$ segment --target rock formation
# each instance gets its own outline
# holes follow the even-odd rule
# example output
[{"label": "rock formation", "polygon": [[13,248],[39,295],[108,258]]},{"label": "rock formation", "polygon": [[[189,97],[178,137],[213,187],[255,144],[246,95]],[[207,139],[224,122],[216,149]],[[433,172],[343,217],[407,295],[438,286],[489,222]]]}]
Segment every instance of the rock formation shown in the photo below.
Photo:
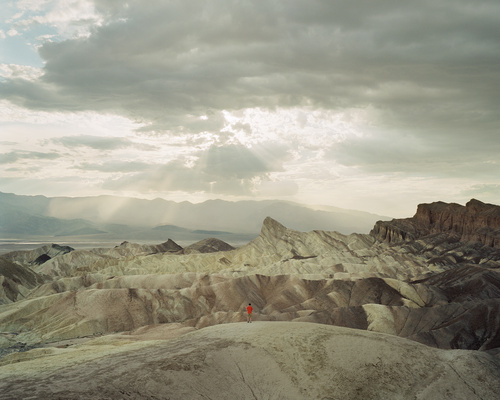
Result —
[{"label": "rock formation", "polygon": [[[157,245],[144,245],[133,243],[126,241],[117,246],[112,251],[122,256],[126,255],[133,256],[150,254],[165,253],[174,253],[182,250],[182,247],[180,246],[172,240],[168,238],[167,242],[162,243]],[[113,252],[104,250],[105,254],[111,255]]]},{"label": "rock formation", "polygon": [[[17,371],[12,363],[33,359],[28,365],[36,370],[37,360],[55,356],[64,364],[64,357],[55,346],[66,346],[78,353],[77,342],[89,340],[107,351],[124,343],[123,354],[116,350],[116,366],[133,349],[149,352],[149,346],[166,346],[169,352],[156,360],[163,365],[180,365],[179,383],[189,380],[195,370],[206,371],[211,367],[223,372],[230,361],[185,361],[170,350],[173,342],[143,344],[142,340],[169,340],[180,335],[178,346],[193,346],[188,337],[202,339],[207,326],[226,325],[211,328],[216,334],[242,336],[238,332],[246,328],[244,310],[249,301],[255,308],[254,322],[265,327],[247,339],[259,343],[253,350],[262,356],[272,346],[281,349],[260,362],[271,365],[286,382],[291,379],[290,391],[276,394],[276,398],[305,398],[302,384],[290,374],[290,366],[276,355],[287,351],[269,337],[268,330],[282,329],[280,322],[291,322],[287,335],[300,345],[293,327],[306,326],[314,340],[300,350],[304,365],[321,355],[312,347],[329,348],[336,331],[321,330],[343,327],[342,334],[376,341],[376,332],[385,334],[383,342],[401,346],[399,363],[404,362],[405,346],[425,350],[428,363],[438,363],[443,371],[460,370],[458,382],[473,389],[477,398],[489,399],[492,392],[482,391],[463,365],[482,364],[487,383],[498,376],[498,356],[500,348],[500,251],[495,242],[497,207],[471,200],[466,207],[441,203],[420,206],[414,218],[377,223],[370,235],[357,234],[345,235],[331,231],[301,232],[289,229],[269,217],[264,220],[260,234],[248,244],[236,249],[217,239],[206,239],[183,249],[171,240],[159,245],[143,245],[126,242],[113,248],[78,250],[49,254],[55,246],[33,251],[6,254],[0,265],[3,304],[0,308],[0,364],[0,376]],[[400,394],[400,398],[434,398],[422,387],[445,388],[451,377],[445,374],[437,377],[414,376]],[[381,352],[379,362],[359,361],[372,373],[378,369],[396,372]],[[309,370],[323,380],[328,368],[343,369],[331,360]],[[49,379],[43,373],[23,378],[6,389],[20,394],[21,382]],[[54,391],[41,383],[39,394],[64,396],[63,386]],[[182,397],[180,385],[171,384],[173,398],[196,398],[192,391]],[[113,369],[115,361],[89,356],[97,362],[85,374],[106,363]],[[467,361],[452,349],[480,350]],[[124,380],[119,386],[125,395],[140,397]],[[227,346],[229,354],[240,354],[233,337]],[[210,358],[213,354],[199,348],[184,353],[191,353]],[[317,390],[317,398],[329,398],[327,389]],[[146,359],[141,358],[136,369],[149,368]],[[165,393],[154,389],[148,396],[165,397]],[[71,373],[61,375],[61,382],[77,373],[76,367]],[[42,263],[33,262],[44,254],[51,257]],[[243,383],[247,379],[242,369],[239,378]],[[347,385],[347,396],[353,396],[352,387]],[[90,393],[82,386],[76,393]],[[168,371],[165,379],[174,379]],[[429,347],[450,351],[439,352]]]},{"label": "rock formation", "polygon": [[150,335],[144,330],[127,335],[115,335],[70,347],[37,349],[32,351],[31,359],[26,361],[23,352],[5,357],[4,362],[12,362],[0,368],[0,392],[4,400],[11,400],[29,397],[43,399],[233,399],[281,399],[294,400],[317,399],[402,399],[433,400],[443,399],[494,400],[500,391],[500,360],[480,352],[447,351],[435,349],[389,335],[307,323],[267,322],[220,324],[203,329],[176,333],[164,328],[160,335],[164,340],[151,340],[161,327],[151,328]]},{"label": "rock formation", "polygon": [[217,238],[208,238],[195,243],[185,248],[180,250],[180,254],[206,253],[211,253],[223,251],[230,251],[235,249],[234,247]]},{"label": "rock formation", "polygon": [[27,267],[13,263],[6,258],[0,257],[0,305],[3,304],[14,302],[21,298],[25,298],[34,288],[44,283],[44,279],[38,274],[28,267]]},{"label": "rock formation", "polygon": [[2,258],[19,263],[27,265],[39,265],[57,256],[65,254],[70,252],[74,250],[74,249],[68,246],[62,246],[55,244],[46,245],[30,251],[16,251],[8,253],[2,256]]},{"label": "rock formation", "polygon": [[397,243],[414,240],[434,234],[445,234],[462,242],[478,242],[483,245],[500,249],[500,206],[485,203],[472,199],[464,206],[452,203],[437,202],[429,204],[420,204],[415,215],[411,218],[388,221],[378,221],[371,233],[378,238],[389,243]]}]

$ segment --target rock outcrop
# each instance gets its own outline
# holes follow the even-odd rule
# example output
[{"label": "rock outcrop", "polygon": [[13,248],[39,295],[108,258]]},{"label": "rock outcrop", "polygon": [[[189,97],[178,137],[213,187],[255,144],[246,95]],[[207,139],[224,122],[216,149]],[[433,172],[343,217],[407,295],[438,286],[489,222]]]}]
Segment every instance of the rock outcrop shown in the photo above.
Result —
[{"label": "rock outcrop", "polygon": [[132,256],[152,254],[163,253],[175,253],[181,251],[183,248],[173,241],[173,240],[169,239],[165,242],[157,245],[141,244],[132,243],[127,241],[122,242],[119,246],[117,246],[111,251],[104,252],[109,255],[117,254],[120,256]]},{"label": "rock outcrop", "polygon": [[145,246],[127,242],[114,248],[101,248],[86,250],[77,250],[55,257],[40,265],[32,268],[39,274],[55,279],[96,274],[112,276],[119,275],[167,274],[184,272],[215,273],[233,276],[240,276],[258,273],[268,275],[299,274],[311,278],[316,277],[321,278],[325,277],[337,279],[371,277],[393,278],[407,280],[423,277],[430,270],[425,257],[407,252],[376,242],[372,236],[359,234],[343,235],[337,232],[315,231],[305,233],[289,229],[271,218],[266,218],[259,236],[247,244],[234,250],[212,251],[227,248],[225,242],[217,241],[215,246],[204,246],[203,241],[198,243],[205,252],[195,251],[185,254],[181,251],[153,252],[145,250]]},{"label": "rock outcrop", "polygon": [[487,247],[500,248],[500,206],[485,203],[472,199],[464,206],[453,203],[438,202],[427,204],[420,204],[415,215],[411,218],[377,222],[371,233],[380,240],[390,243],[399,243],[424,238],[430,235],[445,234],[461,242],[473,243],[478,242]]},{"label": "rock outcrop", "polygon": [[[444,204],[418,206],[417,217],[377,224],[370,235],[355,234],[345,235],[331,231],[301,232],[289,229],[270,217],[265,219],[260,233],[254,240],[236,249],[217,239],[207,239],[182,249],[171,240],[158,245],[147,245],[125,242],[116,247],[69,251],[50,255],[46,248],[30,252],[9,253],[1,273],[4,303],[0,309],[0,356],[10,353],[1,362],[15,362],[55,353],[50,349],[65,343],[73,348],[77,340],[88,340],[104,334],[102,341],[117,340],[121,343],[142,339],[165,339],[216,325],[234,324],[245,320],[245,307],[250,301],[254,307],[254,324],[294,322],[291,326],[307,322],[318,332],[325,332],[317,324],[358,329],[348,334],[355,337],[375,332],[389,334],[395,340],[442,349],[480,350],[478,357],[488,365],[496,363],[490,357],[500,352],[500,252],[495,243],[477,241],[473,232],[486,232],[481,226],[487,220],[488,238],[496,234],[496,209],[473,202],[466,207]],[[431,398],[430,391],[412,392],[409,388],[401,398]],[[427,388],[436,382],[420,376],[415,384]],[[45,254],[51,258],[38,265],[34,261]],[[135,393],[124,384],[124,393]],[[168,357],[162,361],[168,365],[174,362]],[[15,394],[20,386],[9,386]],[[7,374],[14,370],[5,365]],[[290,338],[298,334],[290,330]],[[263,337],[254,337],[261,344]],[[14,291],[12,281],[19,286]],[[41,382],[46,378],[37,374]],[[156,392],[150,396],[164,396]],[[383,367],[383,357],[378,366]]]},{"label": "rock outcrop", "polygon": [[49,260],[55,257],[74,251],[73,247],[67,246],[63,246],[56,244],[52,244],[48,245],[45,245],[33,250],[25,251],[16,251],[12,252],[2,255],[2,257],[8,260],[27,265],[40,265]]},{"label": "rock outcrop", "polygon": [[442,267],[434,255],[437,250],[414,251],[406,241],[402,246],[379,243],[370,235],[342,235],[335,232],[314,231],[306,233],[288,229],[274,219],[266,218],[259,236],[241,248],[222,251],[226,247],[224,242],[210,239],[195,244],[189,254],[181,252],[152,252],[156,247],[125,242],[112,249],[77,250],[58,256],[37,267],[36,272],[50,278],[49,282],[31,291],[29,298],[0,314],[0,322],[19,334],[18,340],[33,345],[44,342],[119,331],[128,331],[152,324],[180,323],[184,326],[199,328],[216,324],[241,321],[245,304],[252,302],[261,321],[306,321],[390,333],[437,347],[492,350],[499,347],[500,322],[491,316],[499,313],[500,276],[497,268],[490,268],[491,260],[472,266],[451,258]]},{"label": "rock outcrop", "polygon": [[[5,314],[0,313],[0,323],[19,333],[18,340],[29,344],[124,331],[129,331],[153,324],[180,323],[184,326],[200,328],[216,324],[243,321],[245,305],[251,302],[255,309],[255,319],[262,321],[294,321],[313,322],[388,333],[412,339],[431,346],[449,349],[455,348],[491,350],[500,346],[500,323],[495,316],[500,315],[499,286],[499,274],[494,271],[476,271],[470,279],[464,279],[460,285],[450,283],[447,275],[437,276],[428,284],[424,282],[406,283],[390,279],[371,278],[352,280],[319,279],[311,280],[289,275],[274,276],[252,275],[235,278],[220,275],[190,274],[129,276],[62,279],[40,287],[29,300],[17,304]],[[482,286],[484,290],[470,290],[467,295],[456,296],[462,289],[469,286],[476,287]]]},{"label": "rock outcrop", "polygon": [[26,297],[30,292],[38,286],[43,284],[44,280],[40,275],[36,273],[29,267],[16,264],[3,257],[0,257],[0,305],[10,303]]},{"label": "rock outcrop", "polygon": [[235,249],[234,247],[223,241],[219,239],[215,238],[209,238],[197,242],[184,248],[184,249],[180,250],[180,254],[210,253],[225,251],[230,251]]}]

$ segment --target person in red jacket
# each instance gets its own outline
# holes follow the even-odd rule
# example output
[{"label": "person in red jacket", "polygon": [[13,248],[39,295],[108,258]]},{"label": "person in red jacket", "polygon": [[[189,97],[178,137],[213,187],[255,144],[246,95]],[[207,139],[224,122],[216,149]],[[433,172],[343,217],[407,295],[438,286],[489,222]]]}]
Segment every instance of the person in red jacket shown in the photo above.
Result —
[{"label": "person in red jacket", "polygon": [[252,321],[252,316],[253,306],[252,308],[251,303],[248,303],[250,304],[246,307],[247,311],[247,323],[251,323]]}]

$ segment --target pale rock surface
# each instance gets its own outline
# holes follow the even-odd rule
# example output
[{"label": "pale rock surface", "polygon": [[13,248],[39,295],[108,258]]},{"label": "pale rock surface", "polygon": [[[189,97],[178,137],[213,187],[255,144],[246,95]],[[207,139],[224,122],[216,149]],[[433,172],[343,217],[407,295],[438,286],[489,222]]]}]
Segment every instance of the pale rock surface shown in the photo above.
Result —
[{"label": "pale rock surface", "polygon": [[31,350],[31,360],[24,360],[28,354],[19,353],[5,357],[0,368],[0,392],[4,400],[26,398],[59,399],[63,398],[108,399],[118,398],[187,400],[196,399],[280,399],[284,400],[303,399],[374,399],[388,400],[393,399],[440,400],[448,398],[456,400],[495,400],[500,392],[500,360],[485,353],[459,350],[451,351],[438,350],[390,335],[308,323],[272,322],[255,322],[218,325],[190,332],[178,332],[178,337],[160,341],[143,341],[133,335],[128,338],[118,336],[98,339],[66,349],[56,348]]},{"label": "pale rock surface", "polygon": [[[389,398],[378,382],[388,385],[395,398],[446,398],[446,389],[452,398],[490,397],[489,389],[479,389],[468,375],[472,370],[460,366],[462,361],[479,369],[492,364],[497,373],[485,372],[483,387],[495,387],[499,366],[488,357],[497,354],[500,347],[500,275],[498,249],[477,243],[465,243],[443,232],[398,243],[381,241],[379,236],[319,231],[301,232],[288,229],[273,219],[266,218],[259,236],[245,246],[233,250],[220,241],[208,239],[181,251],[172,240],[158,245],[142,245],[126,242],[117,247],[63,252],[36,266],[33,261],[40,252],[9,254],[7,267],[0,271],[4,303],[0,305],[0,361],[4,375],[19,373],[18,361],[42,383],[36,387],[40,394],[69,396],[68,385],[56,384],[52,376],[77,382],[101,374],[115,380],[113,368],[129,377],[130,385],[125,379],[118,398],[166,398],[164,386],[170,388],[173,398],[200,398],[212,396],[209,367],[231,377],[236,367],[230,361],[235,354],[249,363],[238,376],[241,397],[229,397],[235,394],[229,389],[228,398],[338,398]],[[355,363],[356,355],[346,355],[337,347],[334,359],[310,365],[312,372],[296,375],[292,367],[296,365],[306,371],[307,360],[322,359],[327,347],[319,338],[315,343],[322,351],[317,351],[306,336],[327,338],[328,325],[358,329],[345,331],[347,336],[376,338],[375,332],[390,334],[392,339],[369,342],[375,347],[390,340],[394,347],[406,342],[432,366],[447,364],[432,377],[406,364],[409,352],[403,352],[400,360],[383,356],[365,366]],[[160,339],[172,339],[182,347],[182,339],[194,337],[201,347],[178,354],[174,344],[151,342]],[[312,331],[289,340],[279,321],[296,328],[308,322]],[[219,349],[225,357],[219,359],[211,346],[216,340],[204,334],[227,335],[236,337]],[[230,330],[243,328],[248,333],[255,329],[256,336],[249,337],[247,343],[259,342],[263,346],[240,348],[245,335]],[[395,390],[385,375],[417,382]],[[245,324],[245,307],[250,301],[254,307],[254,324]],[[163,385],[144,371],[161,371],[169,385]],[[442,349],[473,349],[481,352],[443,352],[425,347],[415,342]],[[333,393],[314,388],[314,383],[332,381]],[[96,383],[96,386],[77,388],[74,397],[97,386],[113,391],[110,385]],[[18,390],[29,376],[8,383],[9,390]],[[273,379],[287,389],[283,393],[270,386],[273,371],[277,372]],[[36,365],[47,365],[47,360],[56,367],[45,375]],[[196,377],[203,382],[196,396],[191,389]],[[201,360],[188,367],[190,354],[200,354]],[[163,363],[156,353],[159,345],[163,349],[161,356],[175,357]],[[334,363],[340,354],[344,364],[357,366],[351,369]],[[91,369],[78,378],[79,365]],[[459,385],[469,385],[464,395],[459,394]],[[253,392],[259,379],[262,383],[262,392]],[[130,377],[133,371],[142,377],[137,381]],[[304,397],[304,389],[318,397]],[[169,366],[175,364],[179,370],[172,373]],[[261,337],[268,337],[272,344],[266,344]],[[349,347],[348,340],[336,338]],[[182,382],[190,389],[183,393]],[[384,368],[391,363],[398,367]]]},{"label": "pale rock surface", "polygon": [[238,276],[258,273],[269,275],[290,274],[321,278],[325,277],[348,278],[385,277],[405,280],[424,276],[430,269],[440,270],[428,265],[425,257],[402,252],[389,246],[379,243],[370,235],[351,234],[347,236],[336,232],[313,231],[305,233],[288,229],[270,218],[266,218],[259,236],[248,244],[237,249],[205,253],[194,251],[184,255],[166,253],[142,254],[117,254],[117,250],[79,250],[54,258],[34,269],[37,273],[50,277],[70,276],[91,274],[120,275],[165,274],[193,272],[217,273]]},{"label": "pale rock surface", "polygon": [[497,298],[485,298],[484,293],[473,301],[451,302],[445,292],[436,286],[427,286],[422,283],[399,283],[392,279],[371,278],[352,280],[322,279],[311,280],[291,275],[251,275],[233,278],[226,275],[186,273],[182,274],[103,277],[98,275],[62,279],[40,287],[31,298],[0,309],[0,323],[4,330],[18,333],[18,340],[31,345],[70,338],[134,330],[149,324],[181,323],[185,326],[198,328],[221,323],[243,321],[245,307],[249,301],[255,306],[255,318],[262,321],[269,320],[316,322],[391,333],[443,348],[469,348],[489,350],[498,347],[500,324],[497,318],[500,303]]}]

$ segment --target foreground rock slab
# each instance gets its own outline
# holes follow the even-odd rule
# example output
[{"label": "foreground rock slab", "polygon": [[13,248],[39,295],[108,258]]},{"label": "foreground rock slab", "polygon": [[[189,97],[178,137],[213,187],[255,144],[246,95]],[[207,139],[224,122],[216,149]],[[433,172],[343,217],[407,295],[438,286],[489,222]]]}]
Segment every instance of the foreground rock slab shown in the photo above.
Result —
[{"label": "foreground rock slab", "polygon": [[[56,348],[37,349],[5,357],[0,370],[0,391],[2,399],[74,399],[78,398],[93,399],[232,399],[426,399],[497,399],[500,392],[500,359],[484,352],[434,349],[402,338],[384,334],[311,323],[291,322],[255,322],[217,325],[186,333],[168,340],[138,340],[132,334],[127,341],[124,335],[104,337],[66,349]],[[157,332],[150,338],[162,336]]]}]

